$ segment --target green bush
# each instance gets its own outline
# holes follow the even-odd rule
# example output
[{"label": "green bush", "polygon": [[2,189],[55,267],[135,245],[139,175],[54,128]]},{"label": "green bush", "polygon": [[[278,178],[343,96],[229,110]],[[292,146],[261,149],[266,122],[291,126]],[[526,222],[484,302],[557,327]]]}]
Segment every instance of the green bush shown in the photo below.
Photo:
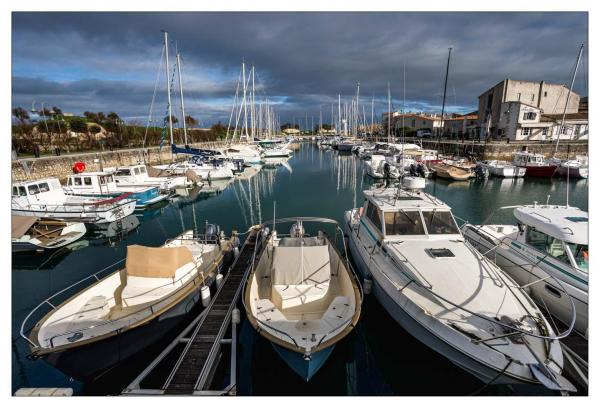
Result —
[{"label": "green bush", "polygon": [[71,119],[70,124],[71,131],[81,133],[87,133],[88,129],[86,121],[84,119],[77,117],[79,118],[75,118]]}]

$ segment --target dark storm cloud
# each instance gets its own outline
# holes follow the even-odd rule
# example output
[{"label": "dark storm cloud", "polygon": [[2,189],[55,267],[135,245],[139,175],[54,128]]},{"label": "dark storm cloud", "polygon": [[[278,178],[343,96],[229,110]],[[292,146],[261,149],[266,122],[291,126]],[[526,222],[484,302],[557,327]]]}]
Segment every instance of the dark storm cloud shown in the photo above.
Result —
[{"label": "dark storm cloud", "polygon": [[[161,28],[168,31],[184,57],[186,102],[193,114],[209,120],[226,120],[242,59],[255,66],[264,93],[284,102],[278,108],[284,120],[319,114],[319,108],[328,118],[339,93],[348,97],[355,93],[359,81],[364,104],[369,104],[372,97],[376,98],[378,113],[386,109],[387,82],[391,83],[395,108],[401,104],[403,70],[405,66],[407,106],[414,109],[440,110],[447,49],[453,46],[447,102],[451,109],[466,111],[476,108],[478,94],[505,78],[567,83],[580,42],[587,43],[587,14],[583,13],[14,13],[13,18],[13,105],[29,105],[34,98],[76,112],[87,110],[114,110],[125,116],[146,116],[153,93],[161,46]],[[575,88],[586,95],[586,78],[581,75]],[[163,90],[157,97],[157,106],[164,107]]]}]

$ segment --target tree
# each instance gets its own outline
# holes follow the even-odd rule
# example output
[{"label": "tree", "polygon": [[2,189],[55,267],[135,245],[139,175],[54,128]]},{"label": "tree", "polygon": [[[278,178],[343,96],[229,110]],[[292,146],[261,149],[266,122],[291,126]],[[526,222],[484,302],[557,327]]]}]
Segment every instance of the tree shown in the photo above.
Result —
[{"label": "tree", "polygon": [[[176,116],[172,115],[171,114],[171,119],[173,124],[179,123],[178,122],[178,120]],[[164,119],[165,123],[168,123],[169,118],[168,114]]]},{"label": "tree", "polygon": [[15,118],[22,124],[25,124],[28,119],[29,121],[29,115],[27,111],[21,107],[17,107],[12,109],[12,113]]},{"label": "tree", "polygon": [[52,109],[53,112],[54,110],[55,115],[63,115],[62,109],[58,108],[60,107],[53,106]]},{"label": "tree", "polygon": [[215,140],[217,139],[221,139],[225,137],[227,133],[227,127],[221,124],[220,120],[217,124],[212,125],[211,130],[212,135]]},{"label": "tree", "polygon": [[185,119],[185,123],[188,128],[194,127],[195,126],[199,124],[198,120],[193,117],[189,115],[186,115]]},{"label": "tree", "polygon": [[118,114],[114,112],[110,112],[107,116],[106,118],[111,121],[116,122],[120,121],[120,118]]},{"label": "tree", "polygon": [[88,131],[87,122],[82,118],[73,118],[70,122],[70,127],[71,131],[79,133],[85,133]]}]

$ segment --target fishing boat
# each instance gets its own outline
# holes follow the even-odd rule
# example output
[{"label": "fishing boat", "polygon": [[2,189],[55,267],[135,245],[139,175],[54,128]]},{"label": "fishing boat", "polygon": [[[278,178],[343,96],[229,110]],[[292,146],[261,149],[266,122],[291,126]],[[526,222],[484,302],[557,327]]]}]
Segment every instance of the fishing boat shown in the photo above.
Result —
[{"label": "fishing boat", "polygon": [[136,209],[142,209],[161,202],[168,198],[170,194],[161,194],[159,187],[146,185],[118,185],[116,182],[112,172],[103,171],[101,172],[85,172],[72,175],[68,177],[66,186],[63,189],[67,195],[81,196],[86,197],[102,197],[107,198],[116,197],[126,193],[131,195],[129,197],[136,200]]},{"label": "fishing boat", "polygon": [[518,225],[497,225],[487,224],[487,220],[480,225],[463,225],[464,236],[481,252],[491,259],[520,285],[527,285],[537,281],[541,284],[531,286],[529,291],[532,298],[544,307],[564,324],[570,324],[573,303],[577,316],[574,329],[586,338],[588,329],[588,213],[575,207],[552,205],[525,205],[502,207],[498,210],[512,209]]},{"label": "fishing boat", "polygon": [[193,182],[188,180],[186,176],[150,176],[146,165],[142,164],[137,165],[123,166],[115,168],[113,173],[116,184],[120,187],[145,186],[158,186],[163,193],[171,193],[180,188],[188,188],[192,186]]},{"label": "fishing boat", "polygon": [[377,179],[396,179],[400,177],[400,172],[396,166],[386,161],[386,157],[381,155],[372,155],[370,159],[365,161],[367,173],[370,177]]},{"label": "fishing boat", "polygon": [[[157,248],[137,245],[128,245],[124,268],[113,272],[102,278],[101,274],[104,270],[93,274],[50,297],[31,311],[21,325],[21,336],[31,345],[31,358],[42,358],[72,378],[80,380],[91,379],[152,344],[174,328],[202,297],[206,298],[209,292],[208,286],[221,269],[228,246],[226,242],[221,242],[218,234],[195,237],[192,231],[187,231]],[[27,329],[30,319],[45,307],[52,308],[31,330]],[[73,289],[92,284],[56,306],[56,300],[68,291]]]},{"label": "fishing boat", "polygon": [[13,215],[11,219],[11,230],[12,252],[22,252],[51,250],[64,247],[80,239],[86,232],[86,228],[84,224],[80,222],[68,222],[56,219],[43,219],[33,216],[15,216]]},{"label": "fishing boat", "polygon": [[362,297],[360,286],[347,261],[342,258],[325,233],[321,231],[315,236],[305,235],[303,222],[333,223],[340,232],[337,222],[326,219],[302,217],[276,220],[274,224],[295,222],[288,236],[278,235],[275,229],[269,233],[268,229],[264,229],[263,242],[264,248],[245,284],[244,293],[244,305],[250,322],[260,335],[270,341],[278,354],[294,371],[307,382],[320,369],[332,352],[335,345],[351,331],[359,319]]},{"label": "fishing boat", "polygon": [[510,164],[509,162],[497,160],[492,160],[488,161],[484,161],[477,163],[487,169],[490,175],[498,177],[510,178],[523,177],[526,173],[526,167],[520,167]]},{"label": "fishing boat", "polygon": [[448,164],[441,162],[438,163],[432,163],[429,165],[429,169],[434,172],[436,177],[452,180],[459,181],[464,181],[469,179],[472,175],[471,171]]},{"label": "fishing boat", "polygon": [[433,196],[416,189],[385,189],[365,191],[364,206],[345,212],[344,226],[353,260],[365,281],[365,293],[370,290],[387,311],[405,330],[429,347],[486,383],[501,384],[531,384],[542,385],[554,390],[575,391],[573,386],[563,375],[563,356],[559,339],[567,335],[570,330],[557,335],[527,293],[499,268],[466,242],[459,229],[449,206]]},{"label": "fishing boat", "polygon": [[518,167],[526,169],[525,177],[552,177],[557,169],[558,164],[547,161],[542,154],[537,153],[533,153],[526,151],[515,153],[513,160],[513,164]]},{"label": "fishing boat", "polygon": [[58,179],[54,178],[49,178],[40,180],[16,183],[12,185],[11,211],[12,215],[25,216],[34,216],[40,218],[56,218],[64,220],[75,220],[87,223],[108,223],[119,220],[133,213],[136,205],[136,200],[129,197],[129,193],[109,199],[103,199],[66,195]]}]

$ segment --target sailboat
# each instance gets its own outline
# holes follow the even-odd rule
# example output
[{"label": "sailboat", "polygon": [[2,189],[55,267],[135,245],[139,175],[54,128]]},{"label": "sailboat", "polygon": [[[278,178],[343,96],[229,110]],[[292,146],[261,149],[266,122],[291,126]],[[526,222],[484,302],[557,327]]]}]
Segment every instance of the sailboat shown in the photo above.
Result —
[{"label": "sailboat", "polygon": [[320,230],[316,236],[306,235],[302,222],[333,223],[339,231],[336,221],[319,218],[298,217],[273,221],[273,225],[294,222],[289,236],[279,235],[276,230],[263,229],[263,252],[257,260],[244,288],[244,303],[249,321],[259,334],[271,342],[276,351],[292,370],[308,382],[328,359],[335,345],[351,331],[359,319],[362,299],[360,286],[348,262],[342,258],[325,233]]}]

